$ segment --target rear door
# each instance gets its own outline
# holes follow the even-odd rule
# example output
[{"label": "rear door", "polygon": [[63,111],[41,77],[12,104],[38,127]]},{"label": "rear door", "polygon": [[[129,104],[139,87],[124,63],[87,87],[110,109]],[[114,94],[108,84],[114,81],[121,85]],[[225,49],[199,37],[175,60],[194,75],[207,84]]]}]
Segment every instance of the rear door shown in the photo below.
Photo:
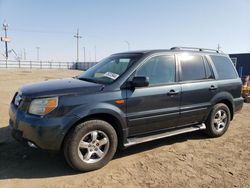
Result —
[{"label": "rear door", "polygon": [[211,100],[213,96],[217,93],[217,89],[218,87],[213,74],[211,66],[204,55],[197,54],[183,53],[178,55],[178,59],[180,70],[180,76],[182,93],[181,98],[180,117],[180,121],[179,123],[183,126],[191,124],[199,123],[203,122],[211,106]]},{"label": "rear door", "polygon": [[180,102],[180,96],[181,86],[176,81],[176,63],[174,55],[159,55],[150,58],[136,71],[135,75],[145,76],[149,77],[149,86],[141,88],[129,89],[127,91],[127,117],[129,132],[129,136],[152,132],[174,127],[178,123]]}]

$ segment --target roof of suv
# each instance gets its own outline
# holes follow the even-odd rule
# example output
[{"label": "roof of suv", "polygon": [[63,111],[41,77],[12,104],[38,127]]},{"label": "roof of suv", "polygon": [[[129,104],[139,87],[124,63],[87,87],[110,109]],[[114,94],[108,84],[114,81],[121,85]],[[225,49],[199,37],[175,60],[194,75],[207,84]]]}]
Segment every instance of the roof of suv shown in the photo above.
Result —
[{"label": "roof of suv", "polygon": [[173,47],[169,49],[161,49],[147,50],[143,50],[131,51],[123,52],[114,54],[112,55],[129,54],[139,53],[143,54],[152,53],[169,52],[191,52],[200,53],[213,54],[217,53],[215,54],[223,54],[223,55],[225,54],[221,51],[213,49],[200,48],[186,47]]}]

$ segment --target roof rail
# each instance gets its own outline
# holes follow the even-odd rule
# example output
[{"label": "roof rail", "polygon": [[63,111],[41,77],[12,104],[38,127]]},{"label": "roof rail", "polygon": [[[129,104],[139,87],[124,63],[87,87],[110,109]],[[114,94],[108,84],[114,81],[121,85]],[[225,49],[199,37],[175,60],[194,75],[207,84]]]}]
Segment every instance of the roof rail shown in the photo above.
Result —
[{"label": "roof rail", "polygon": [[169,49],[172,50],[191,50],[204,51],[208,51],[213,52],[220,53],[221,51],[214,49],[201,48],[189,47],[173,47]]}]

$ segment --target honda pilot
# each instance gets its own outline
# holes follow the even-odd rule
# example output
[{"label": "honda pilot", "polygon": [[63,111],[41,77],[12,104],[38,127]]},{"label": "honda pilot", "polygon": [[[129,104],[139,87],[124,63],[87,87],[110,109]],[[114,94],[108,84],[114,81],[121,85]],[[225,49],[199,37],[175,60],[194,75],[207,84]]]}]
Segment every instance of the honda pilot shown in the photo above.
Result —
[{"label": "honda pilot", "polygon": [[10,105],[9,114],[10,118],[9,123],[14,138],[32,147],[54,151],[63,151],[66,160],[71,167],[81,172],[99,169],[108,163],[113,157],[118,147],[125,148],[137,144],[189,132],[203,130],[211,137],[218,137],[223,135],[227,130],[236,112],[240,111],[243,105],[243,100],[241,96],[241,87],[242,83],[233,64],[228,55],[216,50],[197,48],[175,47],[168,50],[159,50],[137,51],[113,54],[96,65],[76,77],[57,80],[46,81],[21,87],[14,97]]}]

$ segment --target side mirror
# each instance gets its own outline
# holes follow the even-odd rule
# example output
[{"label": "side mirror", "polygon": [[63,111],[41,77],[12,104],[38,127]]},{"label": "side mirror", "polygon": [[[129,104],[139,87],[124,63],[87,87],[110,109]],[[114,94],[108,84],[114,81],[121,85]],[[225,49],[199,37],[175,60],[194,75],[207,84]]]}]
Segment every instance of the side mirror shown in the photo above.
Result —
[{"label": "side mirror", "polygon": [[149,85],[149,77],[143,76],[137,76],[133,77],[133,78],[131,82],[131,85],[134,87],[145,87]]}]

